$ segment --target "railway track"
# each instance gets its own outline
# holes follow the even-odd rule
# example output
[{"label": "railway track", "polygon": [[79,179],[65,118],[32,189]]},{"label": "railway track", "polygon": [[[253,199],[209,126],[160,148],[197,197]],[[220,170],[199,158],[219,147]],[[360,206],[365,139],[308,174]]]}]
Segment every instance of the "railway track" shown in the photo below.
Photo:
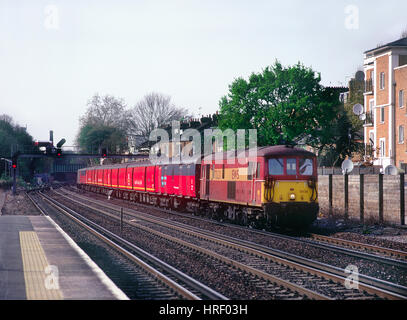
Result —
[{"label": "railway track", "polygon": [[[342,247],[360,250],[367,252],[387,256],[385,257],[395,258],[407,261],[407,252],[379,246],[372,245],[364,243],[343,239],[316,234],[310,234],[311,238],[319,242],[331,244],[338,245]],[[400,265],[405,265],[404,263]]]},{"label": "railway track", "polygon": [[[305,289],[311,291],[304,294],[315,299],[335,299],[339,297],[343,299],[374,299],[378,297],[388,299],[407,299],[407,288],[401,286],[365,276],[359,275],[358,291],[347,289],[344,285],[346,281],[346,274],[344,270],[323,264],[297,256],[269,248],[250,242],[241,240],[196,228],[177,222],[150,216],[136,210],[124,209],[123,213],[128,218],[125,223],[186,247],[200,252],[225,263],[232,265],[236,268],[247,272],[271,282],[275,282],[280,278],[280,285],[285,286],[291,290],[300,292]],[[88,208],[115,219],[119,219],[120,209],[116,206],[77,196],[80,200],[58,193],[59,195]],[[164,229],[171,230],[172,235],[165,234]],[[163,229],[157,231],[157,224]],[[91,205],[82,202],[87,200]],[[182,232],[183,236],[175,235]],[[227,250],[234,252],[229,254]]]},{"label": "railway track", "polygon": [[[135,264],[142,271],[135,274],[142,287],[150,288],[151,293],[144,297],[146,299],[180,299],[199,300],[203,299],[220,300],[227,300],[226,297],[209,288],[167,264],[115,234],[87,219],[73,210],[63,205],[45,194],[39,192],[39,196],[50,205],[76,223],[88,231]],[[39,201],[35,201],[33,197],[29,196],[30,200],[35,204],[42,214],[46,214],[46,211],[39,205]]]},{"label": "railway track", "polygon": [[[326,250],[340,254],[344,254],[351,257],[359,258],[388,265],[388,266],[400,268],[407,270],[407,261],[402,257],[406,257],[407,253],[403,251],[370,245],[336,238],[313,235],[318,241],[309,240],[309,238],[295,237],[273,232],[263,231],[254,229],[250,229],[251,233],[273,238],[282,241],[294,241],[321,249]],[[142,204],[137,204],[137,206],[157,210],[176,216],[184,217],[190,220],[195,220],[200,221],[205,224],[211,224],[241,231],[249,231],[247,227],[240,226],[233,224],[211,220],[182,213],[166,209],[153,207]],[[64,192],[80,197],[82,197],[75,192],[71,192],[64,189]],[[89,199],[89,197],[85,197],[81,199]],[[402,259],[398,261],[396,258]]]},{"label": "railway track", "polygon": [[46,214],[46,212],[38,205],[37,201],[34,200],[32,196],[31,196],[29,192],[25,192],[25,194],[27,197],[35,207],[40,213],[40,215],[45,216]]},{"label": "railway track", "polygon": [[[336,238],[315,234],[310,234],[309,236],[311,240],[300,237],[295,237],[273,232],[250,229],[251,232],[282,240],[289,240],[311,245],[321,249],[325,249],[342,254],[365,259],[405,269],[407,269],[407,252],[358,242]],[[217,225],[240,230],[246,230],[249,228],[233,224],[205,219],[205,218],[194,216],[167,209],[154,207],[154,210],[159,210],[169,214],[196,220]],[[152,206],[137,203],[137,206],[148,208],[152,208]],[[74,188],[72,192],[68,191],[64,187],[64,191],[78,196]]]},{"label": "railway track", "polygon": [[[218,270],[215,272],[232,274],[234,278],[247,278],[250,277],[253,282],[264,291],[276,299],[291,299],[295,300],[302,299],[315,299],[324,300],[330,298],[323,295],[289,282],[285,280],[266,273],[263,271],[216,253],[212,250],[206,249],[201,246],[192,244],[188,242],[161,232],[143,226],[138,228],[146,232],[146,234],[160,238],[160,244],[164,240],[174,243],[177,247],[177,253],[194,256],[197,252],[200,256],[204,256],[204,261],[211,264],[211,267]],[[114,215],[110,213],[102,213],[99,209],[98,216],[102,214],[119,222],[119,214]],[[222,287],[243,285],[240,279],[238,283],[216,283]],[[134,222],[134,217],[130,217],[132,221],[124,221],[124,224],[137,228],[138,224]],[[285,268],[280,266],[280,272],[284,272]],[[245,296],[246,300],[251,296]],[[229,290],[233,291],[233,287]],[[71,199],[69,202],[72,203]],[[190,263],[193,264],[192,260]],[[242,289],[245,290],[244,286]]]}]

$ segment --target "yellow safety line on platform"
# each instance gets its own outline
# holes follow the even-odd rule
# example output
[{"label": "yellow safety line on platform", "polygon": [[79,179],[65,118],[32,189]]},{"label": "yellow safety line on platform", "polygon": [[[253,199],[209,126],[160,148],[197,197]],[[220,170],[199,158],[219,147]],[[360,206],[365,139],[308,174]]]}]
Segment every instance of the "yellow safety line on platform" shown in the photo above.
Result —
[{"label": "yellow safety line on platform", "polygon": [[56,279],[48,278],[47,277],[56,277],[59,275],[52,275],[49,270],[45,270],[49,265],[42,247],[36,232],[30,231],[20,231],[19,234],[24,273],[27,300],[58,300],[63,299],[62,292],[56,288]]}]

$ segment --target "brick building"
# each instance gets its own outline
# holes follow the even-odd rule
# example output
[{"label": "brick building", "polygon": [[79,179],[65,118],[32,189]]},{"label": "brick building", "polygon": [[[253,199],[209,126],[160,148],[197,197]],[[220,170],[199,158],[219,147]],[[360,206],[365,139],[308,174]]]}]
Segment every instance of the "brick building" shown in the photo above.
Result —
[{"label": "brick building", "polygon": [[407,38],[403,38],[398,40],[365,52],[364,57],[365,86],[364,101],[365,110],[367,118],[364,127],[365,144],[371,144],[374,149],[375,165],[380,165],[385,167],[391,164],[404,169],[407,164],[407,109],[406,105],[407,97]]}]

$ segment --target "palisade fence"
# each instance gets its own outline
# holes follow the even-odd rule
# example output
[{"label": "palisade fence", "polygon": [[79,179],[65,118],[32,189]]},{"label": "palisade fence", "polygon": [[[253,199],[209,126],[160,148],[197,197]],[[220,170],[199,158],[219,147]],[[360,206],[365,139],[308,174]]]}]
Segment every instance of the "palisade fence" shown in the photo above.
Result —
[{"label": "palisade fence", "polygon": [[320,212],[332,216],[341,217],[345,219],[357,220],[361,222],[374,223],[386,223],[396,225],[405,225],[405,188],[406,186],[404,173],[396,175],[385,175],[380,173],[380,167],[371,167],[367,168],[356,168],[349,174],[343,176],[341,168],[318,168],[318,185]]}]

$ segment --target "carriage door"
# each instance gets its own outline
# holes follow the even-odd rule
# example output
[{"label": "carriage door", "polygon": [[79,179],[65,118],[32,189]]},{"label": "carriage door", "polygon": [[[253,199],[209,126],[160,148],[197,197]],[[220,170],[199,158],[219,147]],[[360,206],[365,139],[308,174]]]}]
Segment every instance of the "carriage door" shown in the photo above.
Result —
[{"label": "carriage door", "polygon": [[248,172],[247,177],[248,183],[248,187],[247,189],[249,194],[247,199],[249,199],[251,203],[252,202],[254,201],[254,183],[256,175],[255,174],[256,166],[255,168],[256,163],[252,162],[249,162],[248,165]]},{"label": "carriage door", "polygon": [[205,172],[206,185],[205,192],[206,195],[209,196],[210,188],[210,165],[208,165],[210,164],[206,165]]}]

